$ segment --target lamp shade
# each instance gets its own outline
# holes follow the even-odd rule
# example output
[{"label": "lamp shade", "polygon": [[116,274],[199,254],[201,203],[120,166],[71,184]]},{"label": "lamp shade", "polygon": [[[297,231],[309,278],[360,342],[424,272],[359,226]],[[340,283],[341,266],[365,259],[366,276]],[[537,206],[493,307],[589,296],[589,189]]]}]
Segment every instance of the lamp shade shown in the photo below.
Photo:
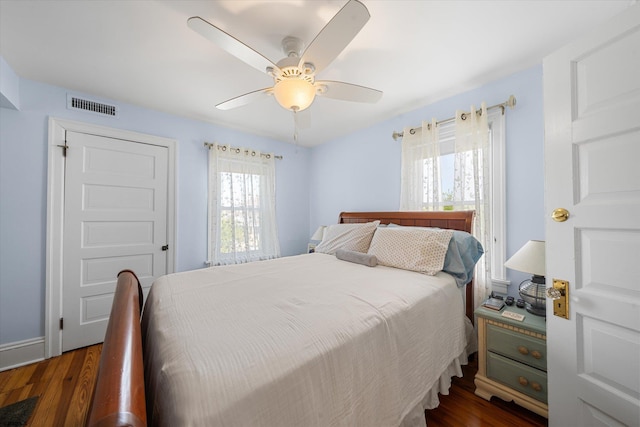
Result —
[{"label": "lamp shade", "polygon": [[313,234],[311,237],[311,240],[322,240],[324,235],[324,233],[326,226],[320,225],[317,229]]},{"label": "lamp shade", "polygon": [[508,260],[504,265],[508,268],[532,274],[533,277],[522,282],[519,287],[519,294],[521,298],[525,303],[526,310],[535,315],[542,316],[546,316],[545,297],[545,241],[530,240]]},{"label": "lamp shade", "polygon": [[273,92],[276,99],[279,104],[286,109],[290,110],[301,111],[309,107],[315,98],[316,89],[312,83],[304,79],[298,78],[287,78],[277,82]]},{"label": "lamp shade", "polygon": [[539,276],[545,276],[545,241],[530,240],[519,250],[511,257],[504,264],[507,268],[528,273]]}]

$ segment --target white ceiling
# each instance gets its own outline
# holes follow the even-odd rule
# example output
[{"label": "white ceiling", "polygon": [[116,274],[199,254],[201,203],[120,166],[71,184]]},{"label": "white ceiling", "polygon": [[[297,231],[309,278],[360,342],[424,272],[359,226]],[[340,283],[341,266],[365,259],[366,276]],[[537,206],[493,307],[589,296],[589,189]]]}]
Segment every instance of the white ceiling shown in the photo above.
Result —
[{"label": "white ceiling", "polygon": [[[230,111],[217,110],[213,105],[247,92],[272,86],[272,79],[227,53],[187,27],[186,22],[190,16],[199,16],[229,33],[275,62],[283,57],[279,42],[286,36],[294,35],[309,43],[347,0],[225,1],[163,1],[141,0],[117,1],[49,1],[0,0],[0,53],[19,76],[114,100],[237,129],[292,143],[293,117],[271,98]],[[300,145],[313,146],[538,64],[546,55],[631,5],[634,0],[559,0],[435,1],[361,0],[371,13],[371,19],[340,56],[318,75],[318,79],[346,81],[384,91],[382,99],[374,105],[318,98],[310,108],[311,127],[300,131]]]}]

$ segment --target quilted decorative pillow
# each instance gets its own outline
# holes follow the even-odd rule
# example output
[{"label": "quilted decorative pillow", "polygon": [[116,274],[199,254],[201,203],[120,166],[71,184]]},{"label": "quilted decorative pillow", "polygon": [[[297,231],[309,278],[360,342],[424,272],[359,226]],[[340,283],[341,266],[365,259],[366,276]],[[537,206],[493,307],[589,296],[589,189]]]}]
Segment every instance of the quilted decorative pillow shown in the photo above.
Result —
[{"label": "quilted decorative pillow", "polygon": [[336,224],[328,226],[325,232],[322,242],[315,248],[315,252],[324,253],[334,255],[337,249],[342,249],[366,253],[368,249],[377,226],[379,225],[379,220],[374,222],[364,223],[342,224]]},{"label": "quilted decorative pillow", "polygon": [[377,256],[378,264],[433,275],[442,270],[446,253],[453,234],[453,230],[411,227],[387,227],[377,229],[369,247],[368,254]]},{"label": "quilted decorative pillow", "polygon": [[[453,235],[446,254],[442,271],[446,272],[454,276],[458,287],[463,287],[472,279],[475,266],[478,261],[483,254],[484,250],[480,242],[472,235],[464,231],[457,230],[453,230]],[[387,227],[404,227],[392,223]]]}]

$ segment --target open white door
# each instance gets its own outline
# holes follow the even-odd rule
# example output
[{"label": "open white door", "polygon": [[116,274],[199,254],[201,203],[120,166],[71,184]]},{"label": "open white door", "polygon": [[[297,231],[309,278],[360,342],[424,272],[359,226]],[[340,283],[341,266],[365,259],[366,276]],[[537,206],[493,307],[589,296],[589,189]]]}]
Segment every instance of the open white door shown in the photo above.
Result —
[{"label": "open white door", "polygon": [[[549,426],[640,426],[640,280],[637,275],[640,264],[640,5],[635,5],[605,25],[591,30],[587,36],[550,55],[544,62],[545,142],[545,182],[547,287],[552,287],[554,278],[569,281],[568,319],[553,315],[553,301],[547,300]],[[554,221],[550,216],[557,207],[569,211],[569,218],[563,222]]]}]

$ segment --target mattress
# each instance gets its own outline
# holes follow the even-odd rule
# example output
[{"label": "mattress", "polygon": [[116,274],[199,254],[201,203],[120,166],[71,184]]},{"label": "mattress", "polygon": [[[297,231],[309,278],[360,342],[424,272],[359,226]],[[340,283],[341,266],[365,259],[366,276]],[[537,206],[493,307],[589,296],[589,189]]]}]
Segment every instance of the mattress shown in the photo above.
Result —
[{"label": "mattress", "polygon": [[339,260],[330,255],[316,253],[237,265],[216,267],[164,276],[154,282],[144,309],[143,326],[147,404],[151,425],[175,426],[397,426],[405,424],[434,399],[433,395],[452,374],[452,369],[466,353],[465,317],[460,293],[452,276],[441,272],[433,276],[382,266],[370,267]]}]

